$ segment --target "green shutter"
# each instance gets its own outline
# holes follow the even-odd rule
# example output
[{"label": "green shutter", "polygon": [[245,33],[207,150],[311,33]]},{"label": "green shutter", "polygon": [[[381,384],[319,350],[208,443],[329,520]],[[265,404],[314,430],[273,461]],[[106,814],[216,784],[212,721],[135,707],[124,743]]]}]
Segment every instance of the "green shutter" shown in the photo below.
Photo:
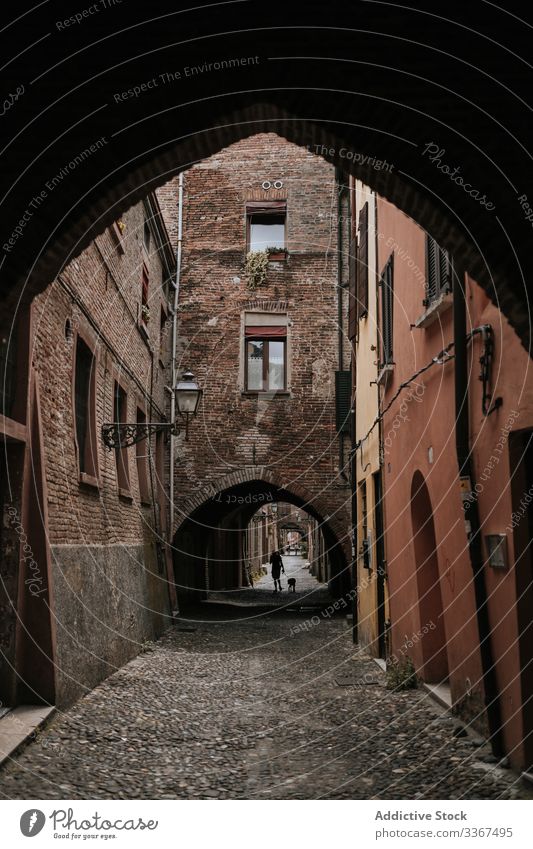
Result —
[{"label": "green shutter", "polygon": [[351,370],[335,371],[336,403],[336,430],[340,433],[350,433],[351,417]]},{"label": "green shutter", "polygon": [[382,273],[380,281],[382,298],[381,331],[382,359],[381,365],[393,365],[393,254],[391,254]]}]

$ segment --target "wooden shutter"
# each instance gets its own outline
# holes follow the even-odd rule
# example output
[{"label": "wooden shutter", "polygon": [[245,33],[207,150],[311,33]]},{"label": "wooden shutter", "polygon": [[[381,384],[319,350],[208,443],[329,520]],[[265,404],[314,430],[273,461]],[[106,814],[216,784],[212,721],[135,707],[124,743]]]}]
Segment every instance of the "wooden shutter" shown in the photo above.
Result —
[{"label": "wooden shutter", "polygon": [[287,200],[277,200],[267,201],[264,200],[260,201],[246,201],[246,214],[254,214],[269,215],[267,214],[280,215],[286,213],[287,205]]},{"label": "wooden shutter", "polygon": [[148,270],[145,265],[143,265],[142,272],[142,300],[141,302],[143,306],[148,306],[148,299],[149,279],[149,275]]},{"label": "wooden shutter", "polygon": [[426,235],[426,295],[423,302],[425,307],[427,307],[437,300],[441,294],[451,291],[451,265],[448,253],[442,249],[432,237]]},{"label": "wooden shutter", "polygon": [[357,262],[357,289],[358,319],[368,314],[368,202],[366,202],[362,208],[359,216]]},{"label": "wooden shutter", "polygon": [[382,340],[382,361],[381,365],[388,365],[393,363],[393,255],[391,254],[383,271],[380,279],[382,294],[381,336]]},{"label": "wooden shutter", "polygon": [[336,430],[340,433],[350,433],[351,419],[351,370],[335,371],[336,403]]},{"label": "wooden shutter", "polygon": [[451,272],[451,261],[448,252],[439,247],[439,294],[450,292],[452,287]]},{"label": "wooden shutter", "polygon": [[348,336],[351,341],[357,336],[357,315],[358,315],[357,300],[357,240],[354,234],[350,239],[349,258],[349,285],[348,290],[349,294],[348,315]]},{"label": "wooden shutter", "polygon": [[93,356],[89,349],[82,340],[78,337],[76,348],[75,381],[75,413],[76,437],[78,449],[79,472],[87,472],[87,439],[89,428],[89,403],[91,372],[93,364]]}]

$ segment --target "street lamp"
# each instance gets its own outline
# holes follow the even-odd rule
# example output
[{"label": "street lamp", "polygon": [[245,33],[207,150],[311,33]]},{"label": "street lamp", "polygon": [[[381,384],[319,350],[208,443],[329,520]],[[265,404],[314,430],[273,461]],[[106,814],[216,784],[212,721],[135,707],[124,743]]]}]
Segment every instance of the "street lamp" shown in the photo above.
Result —
[{"label": "street lamp", "polygon": [[188,442],[188,433],[189,419],[196,414],[203,392],[196,381],[192,372],[188,370],[183,373],[181,381],[178,382],[174,390],[179,414],[185,419],[185,438]]},{"label": "street lamp", "polygon": [[[108,449],[113,449],[129,447],[159,432],[166,432],[175,437],[179,432],[178,421],[170,422],[138,422],[134,423],[120,422],[106,423],[102,425],[102,440]],[[189,419],[196,414],[203,392],[196,381],[192,372],[188,370],[183,373],[182,378],[176,385],[173,390],[179,415],[185,419],[185,439],[188,440],[188,431]]]}]

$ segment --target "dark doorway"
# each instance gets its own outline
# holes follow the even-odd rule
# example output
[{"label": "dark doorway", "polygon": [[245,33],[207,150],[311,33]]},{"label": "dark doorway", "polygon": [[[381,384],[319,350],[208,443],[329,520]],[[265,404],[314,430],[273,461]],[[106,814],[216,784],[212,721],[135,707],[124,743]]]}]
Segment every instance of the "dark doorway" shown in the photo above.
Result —
[{"label": "dark doorway", "polygon": [[385,584],[386,568],[384,544],[383,503],[381,473],[377,472],[373,474],[375,519],[377,582],[376,588],[377,596],[378,653],[379,658],[386,659],[386,643],[385,634],[386,630],[385,623]]},{"label": "dark doorway", "polygon": [[0,443],[0,629],[0,708],[13,706],[16,702],[15,649],[16,643],[17,600],[20,553],[20,527],[23,469],[25,450],[24,443],[6,440]]},{"label": "dark doorway", "polygon": [[19,572],[18,608],[16,646],[16,664],[18,676],[17,702],[29,704],[55,704],[55,690],[54,642],[52,632],[51,603],[51,575],[48,536],[48,511],[38,379],[34,377],[31,399],[31,409],[29,449],[25,458],[22,516],[21,529],[24,555]]},{"label": "dark doorway", "polygon": [[422,677],[427,682],[436,683],[445,681],[448,677],[448,664],[443,613],[443,606],[438,564],[436,540],[431,501],[423,476],[417,471],[413,477],[411,493],[411,510],[413,538],[419,606],[420,628],[425,626],[429,629],[421,642],[423,661]]},{"label": "dark doorway", "polygon": [[533,559],[532,552],[533,530],[533,443],[533,429],[510,434],[509,445],[513,523],[513,533],[517,606],[518,646],[519,648],[522,714],[522,733],[525,769],[529,771],[533,770]]}]

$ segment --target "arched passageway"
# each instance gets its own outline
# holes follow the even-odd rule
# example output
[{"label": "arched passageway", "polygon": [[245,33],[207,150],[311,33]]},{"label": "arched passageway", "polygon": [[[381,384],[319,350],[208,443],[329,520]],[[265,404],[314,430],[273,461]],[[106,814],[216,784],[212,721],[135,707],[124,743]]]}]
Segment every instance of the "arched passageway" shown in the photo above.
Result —
[{"label": "arched passageway", "polygon": [[448,663],[438,562],[435,530],[430,496],[423,476],[417,471],[413,477],[411,493],[411,514],[417,585],[419,601],[420,625],[424,632],[422,643],[422,676],[426,682],[442,682],[448,678]]},{"label": "arched passageway", "polygon": [[[527,203],[533,197],[528,138],[532,126],[522,118],[528,86],[520,51],[529,47],[527,28],[514,16],[490,3],[447,4],[440,18],[436,4],[424,2],[411,9],[367,2],[341,6],[308,3],[305,18],[285,4],[223,3],[183,10],[164,0],[148,21],[144,5],[120,4],[67,29],[60,23],[72,13],[67,3],[54,5],[54,22],[45,3],[2,28],[8,57],[3,90],[17,93],[6,117],[0,220],[4,236],[2,264],[4,306],[14,309],[22,290],[27,300],[44,289],[61,268],[150,189],[167,181],[172,174],[246,136],[270,130],[311,149],[362,180],[416,220],[459,260],[501,308],[528,347],[530,335],[525,282],[533,276]],[[508,172],[511,164],[520,183]]]},{"label": "arched passageway", "polygon": [[[254,479],[219,490],[197,507],[179,524],[174,536],[173,545],[174,572],[179,601],[183,604],[205,598],[208,592],[237,589],[248,585],[250,568],[258,568],[276,548],[285,548],[281,531],[282,518],[278,526],[275,512],[271,513],[272,505],[282,506],[291,505],[303,509],[315,521],[316,539],[306,541],[305,553],[310,555],[310,569],[317,579],[328,584],[331,594],[339,595],[349,588],[349,572],[344,547],[330,521],[326,520],[311,502],[266,480]],[[264,541],[259,551],[250,548],[249,526],[262,507],[267,508],[270,518],[266,519]]]}]

